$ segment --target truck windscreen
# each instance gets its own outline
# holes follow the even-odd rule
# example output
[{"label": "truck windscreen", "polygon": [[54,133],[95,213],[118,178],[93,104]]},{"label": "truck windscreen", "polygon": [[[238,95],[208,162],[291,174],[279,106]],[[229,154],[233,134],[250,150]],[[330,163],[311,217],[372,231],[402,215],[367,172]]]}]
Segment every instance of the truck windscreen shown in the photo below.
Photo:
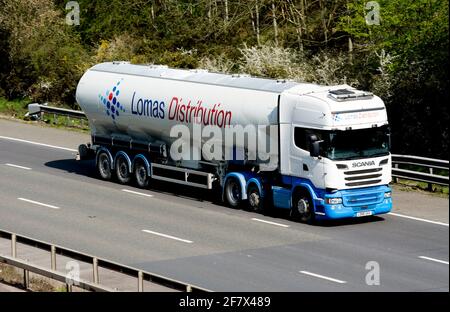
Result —
[{"label": "truck windscreen", "polygon": [[339,131],[321,131],[321,139],[324,140],[322,147],[323,156],[333,160],[343,160],[374,157],[389,155],[389,130],[388,126],[382,126],[384,127],[355,130]]}]

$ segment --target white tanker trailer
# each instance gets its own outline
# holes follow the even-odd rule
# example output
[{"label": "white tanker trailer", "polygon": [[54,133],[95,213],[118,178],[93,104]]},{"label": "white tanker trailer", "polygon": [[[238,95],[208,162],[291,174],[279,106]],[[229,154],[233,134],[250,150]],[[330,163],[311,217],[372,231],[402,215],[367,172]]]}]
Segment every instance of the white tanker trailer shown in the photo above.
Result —
[{"label": "white tanker trailer", "polygon": [[139,187],[146,188],[153,179],[208,189],[220,187],[224,202],[231,206],[248,205],[252,210],[259,211],[272,207],[290,210],[292,215],[306,222],[322,219],[368,216],[390,212],[392,205],[390,183],[391,176],[390,137],[386,109],[381,99],[370,93],[357,90],[347,85],[329,87],[285,81],[256,78],[243,75],[228,75],[198,70],[181,70],[152,65],[132,65],[126,62],[101,63],[88,70],[77,85],[76,99],[90,121],[92,144],[80,146],[79,153],[81,160],[95,155],[97,171],[102,179],[111,179],[114,174],[120,183],[130,183],[133,179]]}]

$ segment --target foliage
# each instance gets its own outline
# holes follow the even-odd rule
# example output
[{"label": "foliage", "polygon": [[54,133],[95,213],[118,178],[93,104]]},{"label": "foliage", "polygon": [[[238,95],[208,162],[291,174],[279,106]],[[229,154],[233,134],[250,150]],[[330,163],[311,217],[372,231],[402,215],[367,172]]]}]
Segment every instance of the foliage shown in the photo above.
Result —
[{"label": "foliage", "polygon": [[381,17],[380,25],[368,26],[363,19],[366,13],[359,1],[351,2],[348,6],[348,16],[341,17],[339,27],[355,39],[355,48],[363,51],[367,58],[378,64],[377,70],[368,76],[367,83],[373,91],[382,96],[387,105],[393,133],[393,144],[400,147],[398,151],[407,154],[415,154],[448,159],[448,126],[449,118],[447,104],[449,100],[448,51],[449,34],[448,1],[432,0],[405,1],[401,0],[379,0]]},{"label": "foliage", "polygon": [[87,54],[81,45],[77,37],[68,31],[60,12],[56,10],[51,0],[8,0],[2,7],[0,17],[1,33],[8,38],[7,43],[8,59],[10,72],[5,74],[0,84],[0,86],[10,98],[28,96],[37,101],[49,101],[70,104],[74,102],[74,91],[77,81],[84,70],[88,67]]},{"label": "foliage", "polygon": [[436,0],[376,0],[380,7],[380,25],[368,25],[365,18],[373,8],[365,8],[369,1],[357,0],[111,0],[78,0],[80,7],[80,26],[65,25],[66,0],[0,0],[0,95],[9,99],[29,97],[34,101],[65,105],[76,107],[74,96],[77,82],[85,70],[95,63],[114,60],[127,60],[133,63],[152,63],[184,68],[204,68],[215,71],[248,73],[253,75],[318,83],[327,85],[345,83],[374,92],[386,102],[392,127],[394,152],[448,158],[448,107],[442,103],[448,103],[448,1]]},{"label": "foliage", "polygon": [[239,70],[241,72],[250,74],[256,76],[289,79],[300,82],[312,82],[325,85],[350,84],[357,86],[358,82],[356,80],[348,79],[347,74],[348,57],[341,53],[336,53],[332,54],[326,51],[321,51],[312,56],[292,49],[269,45],[258,46],[249,47],[245,46],[239,49],[242,55]]}]

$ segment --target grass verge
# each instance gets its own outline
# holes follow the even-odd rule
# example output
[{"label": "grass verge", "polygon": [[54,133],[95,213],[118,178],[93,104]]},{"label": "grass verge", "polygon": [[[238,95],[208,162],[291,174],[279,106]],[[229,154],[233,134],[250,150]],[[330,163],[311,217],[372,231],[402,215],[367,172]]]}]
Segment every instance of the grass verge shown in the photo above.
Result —
[{"label": "grass verge", "polygon": [[398,178],[396,183],[392,184],[397,186],[399,190],[404,191],[413,191],[420,192],[441,197],[448,198],[449,196],[449,187],[435,184],[432,184],[432,192],[429,188],[428,183],[424,182],[420,182]]},{"label": "grass verge", "polygon": [[[4,283],[11,286],[21,289],[23,289],[23,271],[18,270],[18,269],[8,265],[4,264],[0,264],[0,283]],[[37,277],[33,277],[30,272],[30,277],[29,286],[28,290],[35,292],[52,292],[59,291],[59,288],[42,278]]]},{"label": "grass verge", "polygon": [[[86,133],[89,132],[89,128],[87,120],[83,119],[69,118],[64,116],[60,116],[52,114],[42,114],[37,121],[41,124],[53,127],[79,131]],[[25,116],[28,111],[28,105],[32,102],[28,99],[8,100],[4,98],[0,97],[0,117],[28,122],[28,121],[32,120],[30,118]]]}]

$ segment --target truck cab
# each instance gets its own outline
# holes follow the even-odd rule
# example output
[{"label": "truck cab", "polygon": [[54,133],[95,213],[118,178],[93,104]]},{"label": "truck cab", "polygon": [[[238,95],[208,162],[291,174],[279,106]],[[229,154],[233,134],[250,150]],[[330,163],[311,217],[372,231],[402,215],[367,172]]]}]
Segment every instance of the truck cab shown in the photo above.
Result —
[{"label": "truck cab", "polygon": [[282,179],[282,185],[273,187],[273,198],[275,207],[290,208],[293,214],[297,214],[305,221],[316,219],[329,219],[375,215],[389,212],[392,206],[390,182],[391,176],[390,135],[386,109],[382,100],[371,93],[357,90],[347,85],[324,87],[311,85],[309,90],[303,86],[295,87],[282,93],[280,97],[279,112],[280,134],[280,172]]}]

